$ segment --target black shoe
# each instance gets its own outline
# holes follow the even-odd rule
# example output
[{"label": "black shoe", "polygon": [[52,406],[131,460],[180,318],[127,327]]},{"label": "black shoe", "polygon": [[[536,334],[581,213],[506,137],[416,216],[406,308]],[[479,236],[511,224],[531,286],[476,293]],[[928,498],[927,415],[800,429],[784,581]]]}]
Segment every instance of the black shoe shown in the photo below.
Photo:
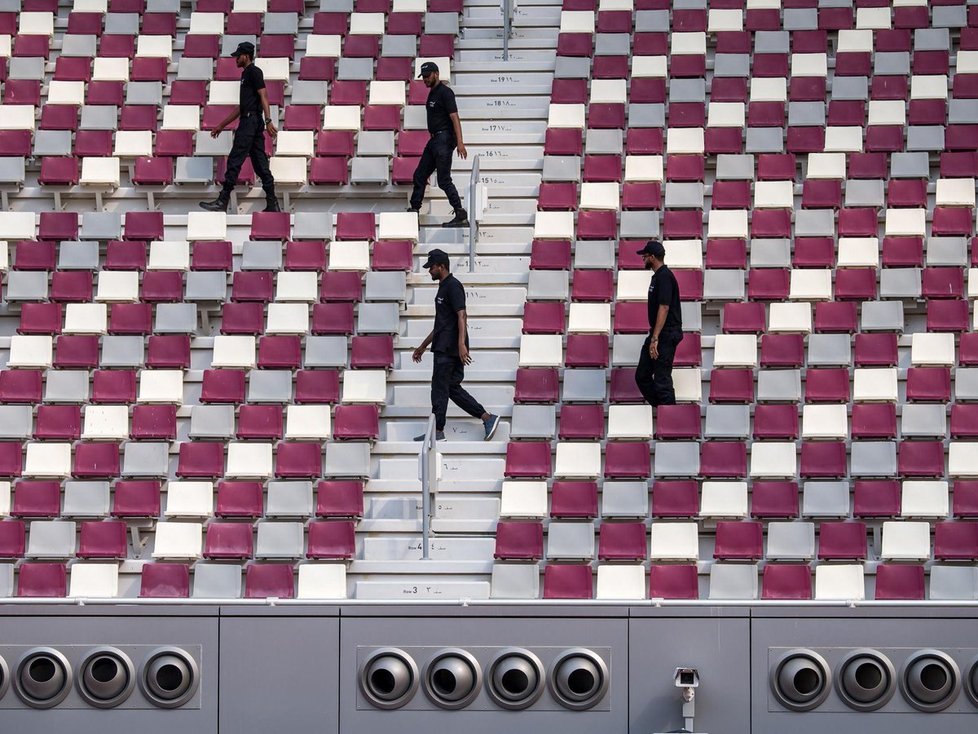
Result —
[{"label": "black shoe", "polygon": [[445,228],[464,227],[469,226],[469,223],[467,213],[463,208],[455,211],[453,219],[441,225]]},{"label": "black shoe", "polygon": [[278,198],[268,198],[266,201],[266,207],[262,212],[281,212],[282,210],[277,199]]},{"label": "black shoe", "polygon": [[213,201],[200,202],[199,205],[203,210],[214,212],[227,212],[229,204],[229,199],[222,196],[220,196]]},{"label": "black shoe", "polygon": [[416,208],[412,206],[410,206],[405,210],[408,212],[418,214],[420,213],[420,208]]},{"label": "black shoe", "polygon": [[483,440],[487,441],[491,440],[500,422],[500,416],[491,413],[488,418],[483,421],[485,434]]},{"label": "black shoe", "polygon": [[[436,431],[435,438],[436,441],[440,441],[445,440],[445,435],[443,431]],[[422,434],[415,437],[413,441],[420,442],[425,440],[425,434]]]}]

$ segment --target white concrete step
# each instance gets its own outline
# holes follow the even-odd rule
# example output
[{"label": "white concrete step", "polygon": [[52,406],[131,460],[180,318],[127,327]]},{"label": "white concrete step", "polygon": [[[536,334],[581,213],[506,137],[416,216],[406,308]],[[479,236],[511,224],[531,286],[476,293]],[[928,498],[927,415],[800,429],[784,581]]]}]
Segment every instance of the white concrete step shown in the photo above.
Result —
[{"label": "white concrete step", "polygon": [[[491,561],[496,539],[487,537],[456,537],[454,538],[430,538],[428,546],[431,561],[480,561],[487,558]],[[417,561],[422,559],[422,545],[420,535],[412,535],[400,536],[387,535],[363,538],[363,559],[375,561]]]},{"label": "white concrete step", "polygon": [[511,48],[508,60],[503,60],[502,50],[493,50],[477,49],[456,51],[458,62],[462,64],[462,68],[480,67],[487,71],[508,71],[517,72],[521,70],[554,70],[556,63],[556,57],[554,51],[556,43],[552,47],[541,49],[532,49]]},{"label": "white concrete step", "polygon": [[[452,67],[452,74],[479,73],[490,73],[517,78],[521,75],[527,73],[554,73],[556,64],[553,50],[548,51],[534,52],[534,55],[528,56],[531,52],[521,49],[511,51],[509,60],[503,60],[501,55],[497,58],[492,58],[488,53],[481,51],[458,51]],[[476,54],[481,54],[485,58],[479,58]],[[513,84],[519,83],[514,80]]]},{"label": "white concrete step", "polygon": [[[372,579],[373,575],[394,572],[387,563],[378,565],[365,563],[354,563],[348,573],[370,574],[371,580],[362,580],[355,583],[355,598],[369,600],[412,600],[416,599],[441,600],[488,599],[490,592],[490,581],[445,581],[438,578],[417,574],[428,574],[433,573],[445,564],[410,563],[395,572],[410,575],[410,579],[401,581],[391,580],[384,581]],[[481,564],[462,564],[457,568],[445,572],[458,574],[491,572],[491,561]],[[471,570],[475,566],[478,570]]]}]

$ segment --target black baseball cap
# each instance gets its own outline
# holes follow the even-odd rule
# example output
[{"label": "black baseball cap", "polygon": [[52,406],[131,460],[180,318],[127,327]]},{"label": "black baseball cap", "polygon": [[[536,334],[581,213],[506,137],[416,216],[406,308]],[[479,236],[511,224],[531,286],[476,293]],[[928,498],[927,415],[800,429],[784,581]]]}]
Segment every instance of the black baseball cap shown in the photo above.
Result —
[{"label": "black baseball cap", "polygon": [[436,63],[428,61],[422,64],[420,68],[419,78],[425,77],[433,73],[439,72],[439,68]]},{"label": "black baseball cap", "polygon": [[236,58],[241,55],[247,55],[255,59],[256,51],[255,46],[251,42],[245,41],[239,44],[231,56]]},{"label": "black baseball cap", "polygon": [[428,254],[426,262],[421,266],[425,269],[429,268],[435,265],[443,265],[448,266],[450,263],[448,254],[440,249],[432,249]]},{"label": "black baseball cap", "polygon": [[664,260],[665,254],[664,246],[657,240],[652,239],[647,242],[643,249],[637,251],[637,255],[651,255],[660,260]]}]

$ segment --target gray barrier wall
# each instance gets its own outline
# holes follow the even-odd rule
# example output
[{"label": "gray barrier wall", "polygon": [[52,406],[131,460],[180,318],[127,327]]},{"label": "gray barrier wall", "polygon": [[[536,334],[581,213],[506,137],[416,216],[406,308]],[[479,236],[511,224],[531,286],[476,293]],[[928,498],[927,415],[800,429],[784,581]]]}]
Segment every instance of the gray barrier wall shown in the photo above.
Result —
[{"label": "gray barrier wall", "polygon": [[107,732],[137,729],[141,734],[192,734],[199,732],[431,733],[447,727],[470,734],[497,732],[670,732],[684,726],[683,691],[673,678],[677,668],[696,669],[694,731],[712,734],[851,731],[903,734],[935,726],[946,732],[974,732],[978,722],[978,610],[963,607],[795,608],[791,607],[515,606],[128,606],[11,605],[0,609],[0,732]]}]

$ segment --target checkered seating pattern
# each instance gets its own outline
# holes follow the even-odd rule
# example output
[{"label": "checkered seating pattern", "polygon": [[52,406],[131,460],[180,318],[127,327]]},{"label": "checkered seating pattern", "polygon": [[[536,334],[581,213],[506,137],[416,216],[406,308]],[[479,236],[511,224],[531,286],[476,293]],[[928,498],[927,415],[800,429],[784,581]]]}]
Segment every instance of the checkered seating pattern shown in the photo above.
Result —
[{"label": "checkered seating pattern", "polygon": [[257,214],[247,217],[202,212],[173,218],[158,213],[0,212],[5,305],[20,317],[17,332],[3,341],[4,367],[0,372],[0,573],[16,596],[173,597],[193,597],[346,597],[345,563],[357,554],[357,525],[364,512],[363,484],[371,476],[370,447],[380,437],[379,410],[388,400],[387,382],[418,231],[415,213]]},{"label": "checkered seating pattern", "polygon": [[[239,71],[229,54],[242,40],[256,43],[279,139],[265,143],[278,184],[289,193],[321,195],[321,189],[360,183],[381,186],[408,182],[424,141],[426,91],[416,71],[424,59],[438,60],[448,79],[461,10],[461,0],[324,0],[318,9],[296,0],[200,0],[191,6],[170,0],[80,0],[66,7],[50,2],[13,0],[0,11],[0,182],[7,193],[28,189],[38,196],[131,195],[132,191],[180,197],[180,185],[200,188],[222,181],[233,130],[212,139],[209,134],[237,104]],[[248,160],[239,175],[239,184],[254,185],[256,176]]]},{"label": "checkered seating pattern", "polygon": [[[500,595],[558,598],[975,599],[978,528],[970,504],[978,469],[974,459],[975,289],[975,102],[978,11],[964,2],[817,2],[813,0],[666,3],[658,0],[567,0],[563,3],[521,341],[512,437],[507,450],[493,584]],[[648,326],[645,300],[650,275],[635,253],[648,237],[660,238],[680,285],[685,335],[675,362],[677,405],[650,409],[634,385],[634,370]]]}]

